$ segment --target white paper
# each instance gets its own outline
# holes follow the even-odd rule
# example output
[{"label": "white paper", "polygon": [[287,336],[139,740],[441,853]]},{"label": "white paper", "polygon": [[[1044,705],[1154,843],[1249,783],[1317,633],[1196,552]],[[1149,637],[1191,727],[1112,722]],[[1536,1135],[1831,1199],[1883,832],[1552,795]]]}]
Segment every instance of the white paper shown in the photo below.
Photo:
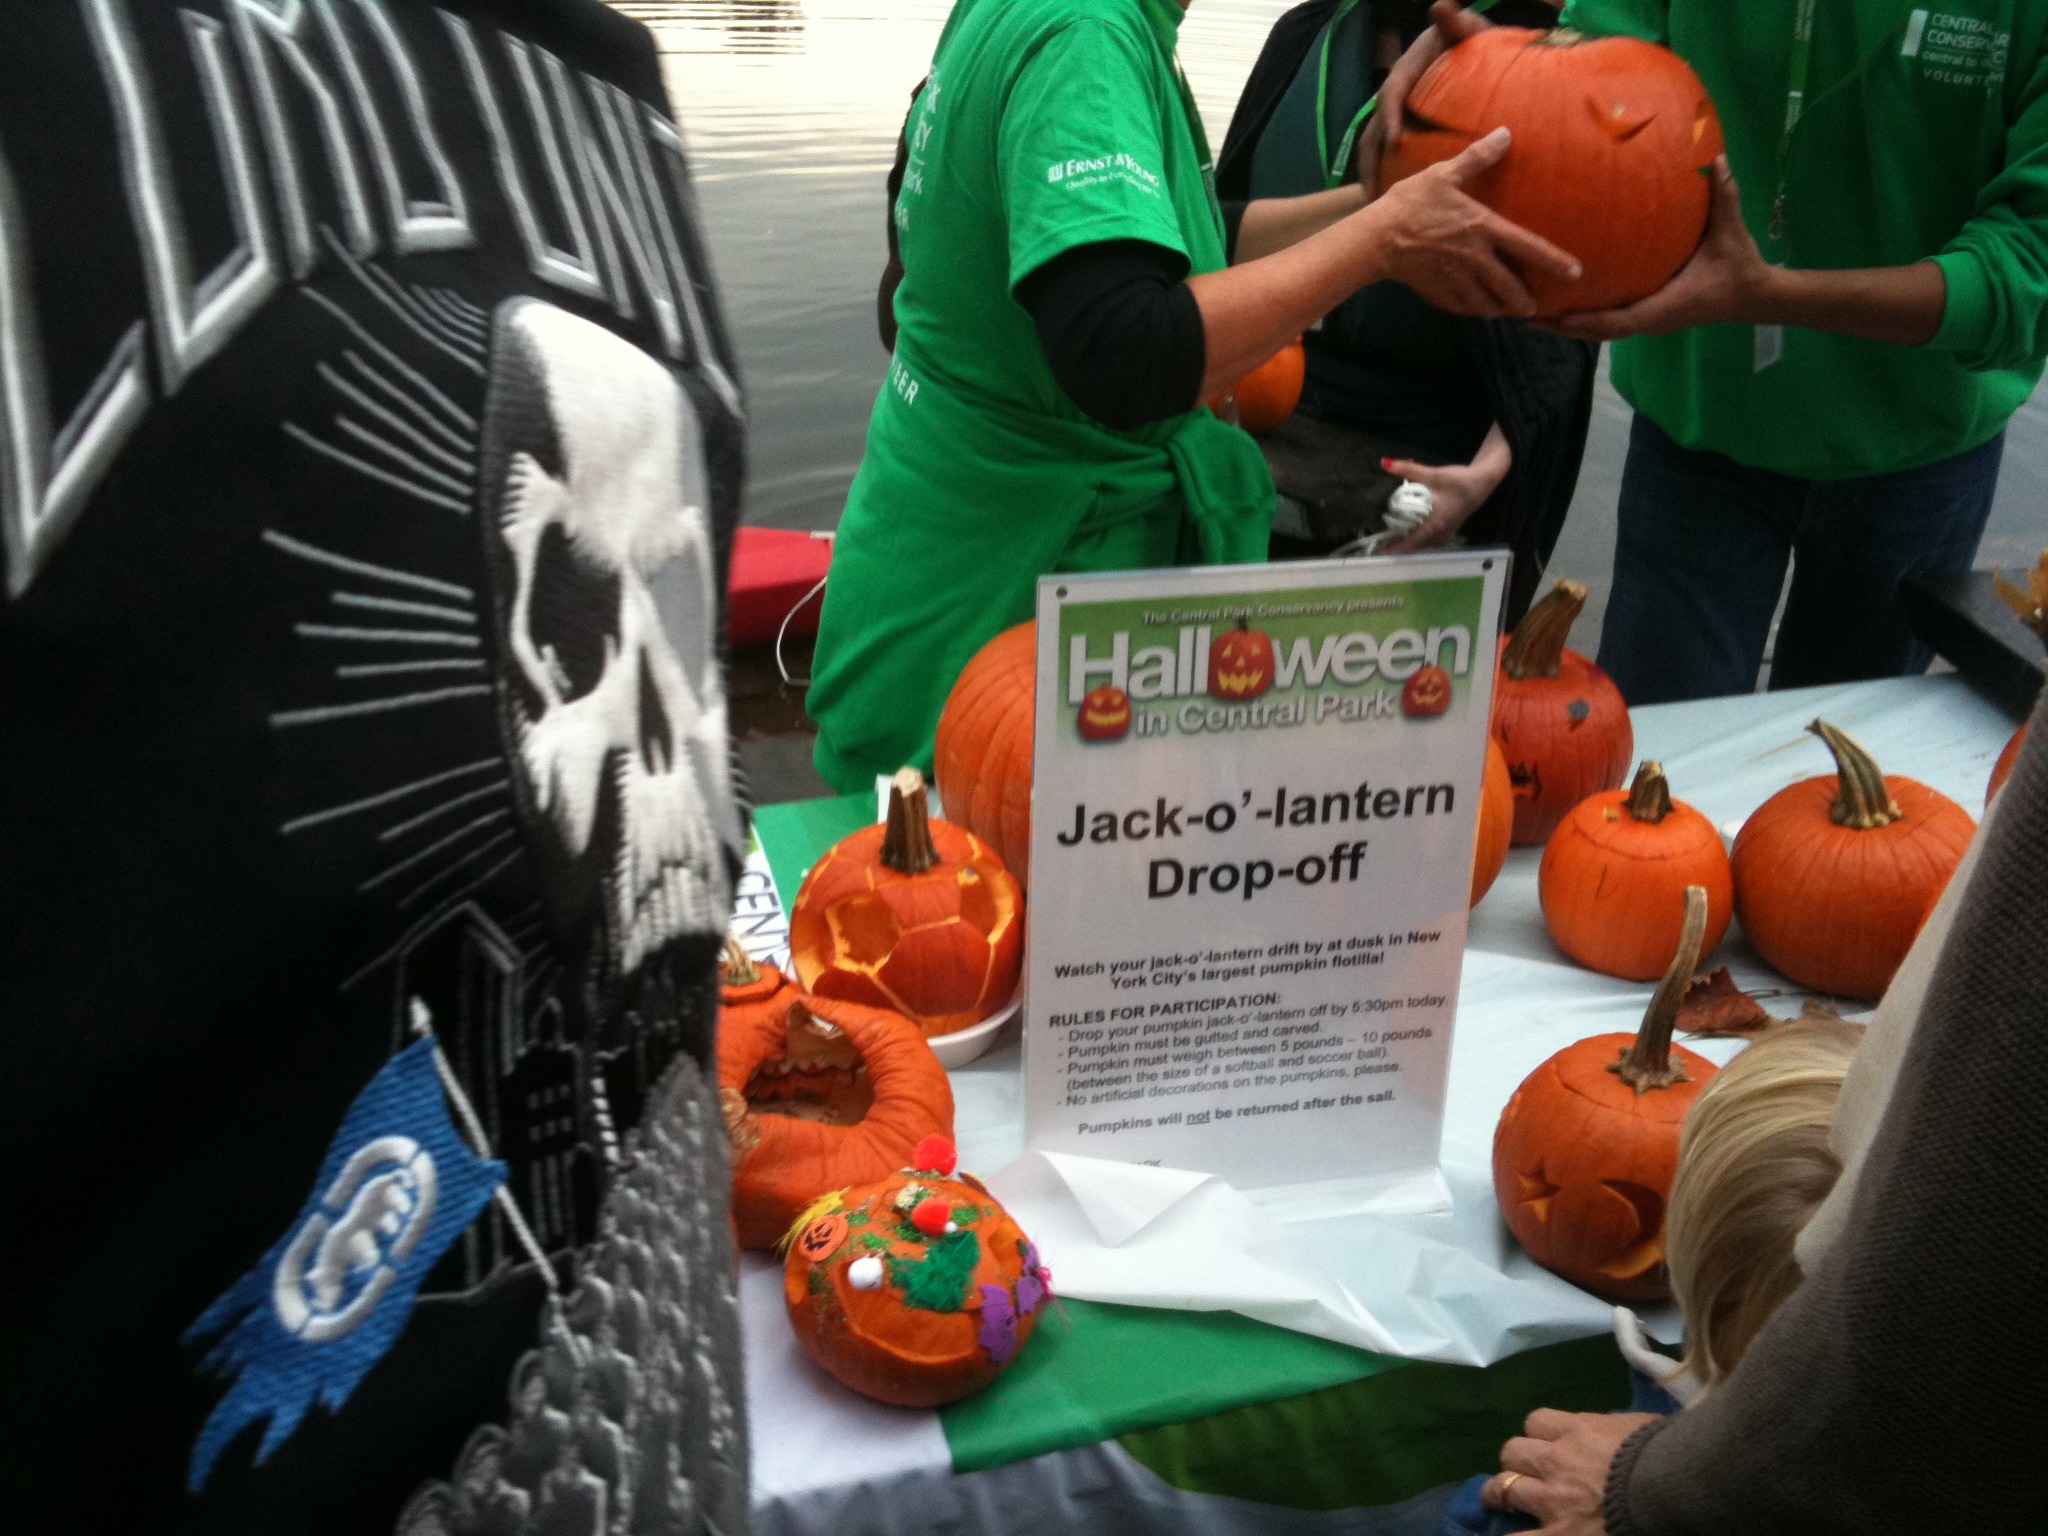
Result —
[{"label": "white paper", "polygon": [[1025,1040],[1027,1144],[1043,1150],[1215,1172],[1242,1187],[1320,1185],[1293,1197],[1303,1214],[1361,1210],[1399,1183],[1411,1209],[1445,1204],[1434,1169],[1459,985],[1504,559],[1481,553],[1041,579],[1034,777],[1033,898]]}]

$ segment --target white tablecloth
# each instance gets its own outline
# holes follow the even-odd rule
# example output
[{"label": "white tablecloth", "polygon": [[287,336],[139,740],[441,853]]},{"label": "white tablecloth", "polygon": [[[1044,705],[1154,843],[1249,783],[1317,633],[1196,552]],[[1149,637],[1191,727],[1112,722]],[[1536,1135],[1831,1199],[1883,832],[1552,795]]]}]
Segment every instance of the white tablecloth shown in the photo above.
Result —
[{"label": "white tablecloth", "polygon": [[[1453,1046],[1441,1158],[1452,1209],[1431,1216],[1349,1217],[1294,1226],[1326,1267],[1393,1333],[1403,1354],[1484,1363],[1535,1345],[1597,1333],[1610,1326],[1608,1306],[1534,1266],[1506,1237],[1491,1191],[1490,1150],[1495,1121],[1511,1090],[1548,1055],[1583,1035],[1634,1028],[1650,989],[1589,973],[1567,961],[1548,939],[1536,895],[1537,849],[1517,849],[1472,919]],[[1935,676],[1635,710],[1636,756],[1662,759],[1675,792],[1729,832],[1772,792],[1832,768],[1827,752],[1803,727],[1821,715],[1864,743],[1889,773],[1920,778],[1978,812],[1991,766],[2013,723],[1954,678]],[[765,1530],[885,1530],[892,1489],[922,1509],[951,1464],[936,1414],[881,1409],[836,1386],[802,1358],[783,1315],[777,1265],[750,1254],[743,1279],[755,1504]],[[1013,1040],[954,1076],[962,1165],[997,1170],[1024,1152],[1018,1046]],[[1705,967],[1726,962],[1744,989],[1785,989],[1774,1011],[1796,1014],[1799,994],[1764,966],[1735,927]],[[1724,1061],[1738,1046],[1712,1041],[1696,1048]]]}]

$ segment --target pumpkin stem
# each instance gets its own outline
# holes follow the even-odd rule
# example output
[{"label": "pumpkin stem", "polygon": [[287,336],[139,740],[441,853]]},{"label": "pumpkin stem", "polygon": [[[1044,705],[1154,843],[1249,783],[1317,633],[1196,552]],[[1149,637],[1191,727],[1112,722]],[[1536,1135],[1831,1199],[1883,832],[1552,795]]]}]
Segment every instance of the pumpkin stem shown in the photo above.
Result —
[{"label": "pumpkin stem", "polygon": [[1632,819],[1653,824],[1661,822],[1673,810],[1673,801],[1660,762],[1647,759],[1640,765],[1626,801],[1627,810]]},{"label": "pumpkin stem", "polygon": [[1881,770],[1869,753],[1839,729],[1818,718],[1807,727],[1827,744],[1837,763],[1839,791],[1830,811],[1832,822],[1858,830],[1872,830],[1902,819],[1904,814],[1891,795]]},{"label": "pumpkin stem", "polygon": [[1703,886],[1691,885],[1684,890],[1685,913],[1678,947],[1652,998],[1633,1043],[1608,1068],[1640,1094],[1688,1080],[1682,1067],[1670,1058],[1671,1039],[1682,1001],[1693,978],[1704,936],[1708,911],[1707,893]]},{"label": "pumpkin stem", "polygon": [[905,767],[896,773],[892,781],[887,821],[881,852],[881,862],[890,869],[903,874],[922,874],[941,862],[931,833],[928,794],[922,774],[914,767]]},{"label": "pumpkin stem", "polygon": [[761,981],[761,972],[735,936],[728,933],[724,942],[725,946],[719,969],[722,984],[739,987],[752,985]]},{"label": "pumpkin stem", "polygon": [[1567,638],[1588,597],[1586,586],[1570,579],[1560,579],[1549,593],[1532,605],[1514,631],[1501,661],[1508,678],[1519,680],[1529,677],[1556,678]]}]

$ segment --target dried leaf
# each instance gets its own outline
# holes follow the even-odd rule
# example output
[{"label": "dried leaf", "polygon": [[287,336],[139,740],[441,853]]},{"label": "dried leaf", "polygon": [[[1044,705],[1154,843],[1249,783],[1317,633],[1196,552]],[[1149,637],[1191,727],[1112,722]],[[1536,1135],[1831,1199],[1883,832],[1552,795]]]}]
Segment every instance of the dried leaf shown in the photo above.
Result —
[{"label": "dried leaf", "polygon": [[2048,642],[2048,550],[2044,550],[2040,558],[2027,574],[2025,590],[2004,579],[2002,572],[1994,571],[1994,586],[1998,595],[2022,622]]},{"label": "dried leaf", "polygon": [[1681,1003],[1675,1029],[1696,1037],[1749,1037],[1777,1021],[1756,1000],[1736,987],[1727,967],[1723,966],[1708,975],[1696,976],[1689,985]]}]

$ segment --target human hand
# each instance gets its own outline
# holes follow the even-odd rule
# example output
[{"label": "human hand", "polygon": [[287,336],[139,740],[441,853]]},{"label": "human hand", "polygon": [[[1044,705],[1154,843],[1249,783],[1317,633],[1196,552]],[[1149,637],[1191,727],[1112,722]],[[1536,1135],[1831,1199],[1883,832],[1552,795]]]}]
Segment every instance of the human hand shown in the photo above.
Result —
[{"label": "human hand", "polygon": [[1380,161],[1401,133],[1406,98],[1425,70],[1452,45],[1494,24],[1450,0],[1437,0],[1431,9],[1432,25],[1424,30],[1403,54],[1382,83],[1377,96],[1377,106],[1358,140],[1357,157],[1358,178],[1368,197],[1377,196]]},{"label": "human hand", "polygon": [[1496,424],[1469,465],[1434,466],[1401,459],[1382,459],[1384,471],[1424,486],[1431,492],[1432,508],[1429,518],[1415,531],[1380,548],[1380,554],[1400,554],[1442,545],[1455,535],[1478,507],[1494,493],[1512,465],[1512,452],[1500,427]]},{"label": "human hand", "polygon": [[1545,322],[1545,328],[1579,340],[1600,341],[1641,334],[1660,335],[1682,329],[1723,322],[1768,323],[1771,318],[1764,311],[1774,273],[1744,223],[1738,186],[1723,155],[1712,166],[1713,188],[1708,224],[1699,248],[1685,266],[1658,291],[1635,303],[1606,310],[1570,314]]},{"label": "human hand", "polygon": [[1481,1490],[1482,1503],[1495,1510],[1526,1515],[1541,1520],[1540,1536],[1605,1536],[1603,1505],[1608,1471],[1622,1443],[1638,1429],[1658,1418],[1649,1414],[1586,1414],[1539,1408],[1526,1419],[1524,1436],[1507,1440],[1501,1454],[1503,1471],[1490,1479]]},{"label": "human hand", "polygon": [[1502,126],[1456,155],[1396,184],[1353,218],[1372,221],[1377,237],[1378,269],[1373,276],[1403,281],[1429,304],[1451,313],[1488,317],[1534,315],[1537,305],[1516,267],[1539,270],[1573,282],[1581,275],[1580,262],[1553,243],[1505,219],[1467,194],[1462,188],[1503,160],[1511,145],[1510,132]]}]

